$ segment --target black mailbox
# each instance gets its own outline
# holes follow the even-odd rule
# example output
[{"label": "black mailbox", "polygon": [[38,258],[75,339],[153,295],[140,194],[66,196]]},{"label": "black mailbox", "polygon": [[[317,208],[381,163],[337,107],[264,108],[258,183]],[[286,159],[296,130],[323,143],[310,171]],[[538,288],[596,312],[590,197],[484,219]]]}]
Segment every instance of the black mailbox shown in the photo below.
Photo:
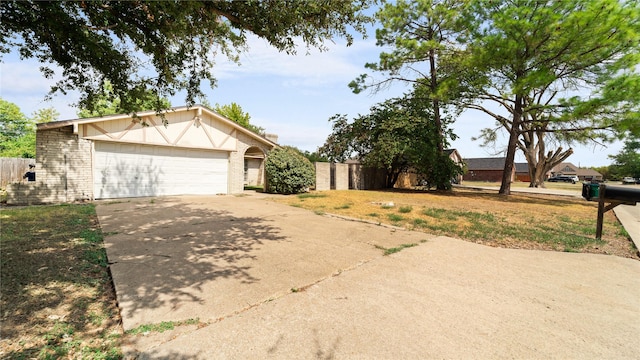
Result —
[{"label": "black mailbox", "polygon": [[627,203],[630,205],[634,205],[638,202],[640,202],[640,189],[631,188],[627,187],[616,187],[606,186],[604,192],[603,196],[606,202],[607,201],[613,200],[625,203]]},{"label": "black mailbox", "polygon": [[[630,205],[636,205],[636,203],[640,202],[640,189],[624,187],[610,187],[603,184],[598,185],[594,184],[584,183],[583,186],[582,195],[587,201],[598,200],[599,204],[598,209],[598,214],[596,232],[596,238],[600,239],[602,235],[603,221],[603,217],[604,213],[621,204]],[[605,206],[605,202],[610,204],[606,205]]]}]

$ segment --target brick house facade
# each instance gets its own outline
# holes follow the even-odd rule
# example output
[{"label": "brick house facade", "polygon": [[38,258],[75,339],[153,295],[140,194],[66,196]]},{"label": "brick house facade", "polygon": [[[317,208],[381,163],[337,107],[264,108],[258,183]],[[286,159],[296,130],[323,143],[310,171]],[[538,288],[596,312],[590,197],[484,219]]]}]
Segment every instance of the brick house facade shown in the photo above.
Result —
[{"label": "brick house facade", "polygon": [[[497,182],[501,182],[504,171],[504,167],[506,158],[502,157],[503,158],[472,158],[464,159],[467,170],[463,177],[463,181],[476,181]],[[515,180],[516,170],[515,164],[510,178],[512,182]]]}]

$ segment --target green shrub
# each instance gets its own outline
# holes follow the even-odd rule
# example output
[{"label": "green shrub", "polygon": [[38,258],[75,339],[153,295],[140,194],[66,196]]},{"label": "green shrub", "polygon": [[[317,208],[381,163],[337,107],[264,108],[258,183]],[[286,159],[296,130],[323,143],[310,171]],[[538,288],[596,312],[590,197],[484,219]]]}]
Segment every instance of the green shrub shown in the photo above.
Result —
[{"label": "green shrub", "polygon": [[294,194],[306,191],[315,181],[315,173],[313,164],[298,151],[290,147],[276,148],[270,152],[265,162],[265,169],[267,181],[267,192],[283,194]]}]

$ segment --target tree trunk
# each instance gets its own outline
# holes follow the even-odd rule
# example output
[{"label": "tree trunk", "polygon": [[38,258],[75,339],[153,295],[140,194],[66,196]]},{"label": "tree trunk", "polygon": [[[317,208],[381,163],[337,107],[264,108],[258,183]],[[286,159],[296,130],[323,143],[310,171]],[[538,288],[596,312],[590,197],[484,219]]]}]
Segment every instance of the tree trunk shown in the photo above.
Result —
[{"label": "tree trunk", "polygon": [[544,136],[547,134],[543,131],[536,131],[536,137],[529,142],[528,142],[526,147],[521,146],[528,164],[530,177],[531,177],[529,187],[545,187],[546,174],[554,167],[567,159],[573,152],[572,148],[565,151],[564,152],[562,147],[558,147],[555,152],[550,151],[545,154],[546,149]]},{"label": "tree trunk", "polygon": [[[435,49],[429,49],[430,79],[430,91],[432,98],[432,103],[434,114],[434,123],[437,134],[437,142],[436,142],[438,158],[441,158],[444,153],[444,135],[443,133],[439,99],[437,98],[438,82],[436,67],[436,56]],[[443,180],[438,178],[436,186],[436,190],[447,190],[450,188],[450,184],[443,183]],[[433,40],[434,33],[431,29],[428,34],[429,40]]]},{"label": "tree trunk", "polygon": [[513,121],[509,130],[509,138],[505,162],[499,194],[504,195],[510,195],[511,184],[514,165],[515,155],[517,148],[520,126],[522,119],[522,96],[516,93],[513,117]]},{"label": "tree trunk", "polygon": [[386,187],[389,188],[394,188],[395,185],[398,179],[401,172],[393,168],[389,170],[387,170],[386,181]]}]

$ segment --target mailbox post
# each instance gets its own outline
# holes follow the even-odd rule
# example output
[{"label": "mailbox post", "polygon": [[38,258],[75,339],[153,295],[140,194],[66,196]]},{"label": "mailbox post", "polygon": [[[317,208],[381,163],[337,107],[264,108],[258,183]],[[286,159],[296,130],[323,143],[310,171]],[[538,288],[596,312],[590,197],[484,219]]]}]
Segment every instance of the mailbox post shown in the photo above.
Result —
[{"label": "mailbox post", "polygon": [[622,204],[635,206],[640,200],[640,189],[617,187],[608,187],[604,184],[600,184],[596,189],[595,184],[585,183],[583,185],[582,195],[587,201],[598,200],[598,213],[596,233],[596,239],[601,239],[602,236],[603,220],[604,213]]}]

